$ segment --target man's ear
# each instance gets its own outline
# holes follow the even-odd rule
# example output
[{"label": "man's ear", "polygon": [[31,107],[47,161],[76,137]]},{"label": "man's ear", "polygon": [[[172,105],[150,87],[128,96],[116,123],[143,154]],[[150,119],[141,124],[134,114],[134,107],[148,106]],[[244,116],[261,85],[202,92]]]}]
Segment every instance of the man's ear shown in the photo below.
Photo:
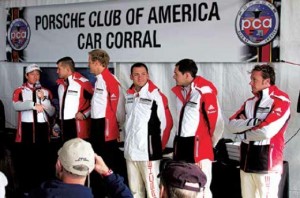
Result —
[{"label": "man's ear", "polygon": [[271,84],[270,80],[271,82],[270,78],[268,78],[264,80],[267,85],[270,86]]},{"label": "man's ear", "polygon": [[60,161],[57,159],[56,166],[56,171],[58,172],[62,172],[63,171],[63,167]]},{"label": "man's ear", "polygon": [[190,73],[191,72],[185,72],[184,75],[186,79],[191,79],[192,77]]},{"label": "man's ear", "polygon": [[62,180],[63,171],[63,167],[60,161],[59,162],[58,158],[55,166],[55,169],[56,177],[61,180]]},{"label": "man's ear", "polygon": [[189,72],[186,72],[182,74],[186,77],[184,78],[187,78],[189,77]]},{"label": "man's ear", "polygon": [[72,71],[70,67],[68,66],[66,67],[65,68],[68,73],[69,73],[73,72]]}]

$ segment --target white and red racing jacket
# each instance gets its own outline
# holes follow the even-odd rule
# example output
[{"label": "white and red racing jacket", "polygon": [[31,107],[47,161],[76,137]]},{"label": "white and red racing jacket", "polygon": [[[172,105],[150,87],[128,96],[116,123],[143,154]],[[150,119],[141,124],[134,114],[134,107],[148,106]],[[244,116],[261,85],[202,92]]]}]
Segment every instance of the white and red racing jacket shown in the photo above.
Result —
[{"label": "white and red racing jacket", "polygon": [[[21,142],[22,140],[22,129],[21,124],[22,122],[27,123],[34,123],[34,114],[33,116],[35,103],[33,97],[34,89],[33,85],[28,83],[25,83],[20,87],[15,90],[13,94],[13,106],[16,111],[18,111],[18,124],[16,138],[15,142]],[[41,100],[37,100],[36,103],[44,105],[45,109],[45,111],[43,112],[37,113],[37,123],[45,123],[49,121],[49,117],[53,116],[55,112],[55,107],[51,104],[52,96],[53,98],[51,91],[43,87],[40,89],[43,91],[45,99]],[[34,131],[34,126],[33,129]]]},{"label": "white and red racing jacket", "polygon": [[[253,97],[246,100],[242,107],[229,119],[229,126],[231,131],[235,133],[242,133],[244,137],[241,145],[240,168],[246,172],[257,172],[261,173],[276,172],[282,172],[283,164],[284,135],[290,115],[290,101],[288,95],[274,85],[265,89]],[[240,115],[244,115],[247,119],[241,119]]]},{"label": "white and red racing jacket", "polygon": [[170,133],[173,126],[173,120],[168,105],[168,101],[165,95],[159,91],[159,90],[149,79],[143,88],[137,93],[134,89],[133,85],[127,90],[125,110],[126,110],[125,133],[124,152],[124,156],[127,160],[134,161],[147,161],[162,159],[162,151],[164,150],[169,139]]},{"label": "white and red racing jacket", "polygon": [[60,103],[59,118],[61,120],[69,120],[74,119],[77,112],[83,113],[87,119],[83,120],[76,120],[76,125],[77,133],[79,138],[89,138],[90,122],[89,118],[91,109],[90,100],[93,93],[93,88],[89,80],[77,72],[75,72],[67,78],[67,80],[62,79],[58,79],[57,82],[59,84],[58,89],[59,105]]},{"label": "white and red racing jacket", "polygon": [[125,103],[124,95],[122,91],[122,87],[116,77],[112,74],[110,72],[108,68],[105,68],[102,73],[96,76],[97,79],[95,84],[94,93],[91,103],[91,119],[98,119],[105,118],[105,129],[103,129],[105,137],[105,141],[115,140],[119,138],[119,128],[123,127],[125,116],[125,112],[124,101]]},{"label": "white and red racing jacket", "polygon": [[176,86],[172,88],[172,90],[176,96],[177,117],[178,121],[177,130],[177,134],[174,141],[174,160],[183,160],[192,163],[198,163],[200,160],[205,159],[214,160],[213,148],[221,137],[224,129],[224,122],[222,116],[220,107],[217,98],[217,90],[211,82],[199,76],[197,76],[193,81],[190,86],[189,92],[187,94],[185,98],[183,94],[183,86]]}]

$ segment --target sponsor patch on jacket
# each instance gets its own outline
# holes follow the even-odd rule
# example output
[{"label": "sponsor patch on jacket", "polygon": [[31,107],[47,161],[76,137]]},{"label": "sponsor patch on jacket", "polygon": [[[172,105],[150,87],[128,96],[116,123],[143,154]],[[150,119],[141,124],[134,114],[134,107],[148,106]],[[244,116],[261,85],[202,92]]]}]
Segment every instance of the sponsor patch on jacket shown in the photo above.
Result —
[{"label": "sponsor patch on jacket", "polygon": [[282,112],[282,109],[279,107],[277,108],[272,112],[276,113],[277,116],[281,116]]},{"label": "sponsor patch on jacket", "polygon": [[208,109],[207,113],[210,114],[216,113],[217,109],[212,105],[211,104],[208,108]]},{"label": "sponsor patch on jacket", "polygon": [[68,90],[67,94],[70,95],[77,95],[78,93],[78,91],[72,90]]},{"label": "sponsor patch on jacket", "polygon": [[134,98],[132,97],[128,98],[126,98],[126,104],[133,103],[134,102]]},{"label": "sponsor patch on jacket", "polygon": [[112,93],[110,96],[110,99],[113,100],[117,100],[117,98],[116,94]]},{"label": "sponsor patch on jacket", "polygon": [[95,91],[95,93],[102,94],[103,94],[104,90],[105,89],[96,88]]},{"label": "sponsor patch on jacket", "polygon": [[146,104],[147,105],[151,105],[152,101],[152,100],[145,98],[140,98],[139,103]]},{"label": "sponsor patch on jacket", "polygon": [[190,102],[187,102],[186,106],[193,108],[197,108],[197,103],[192,101],[188,101]]},{"label": "sponsor patch on jacket", "polygon": [[258,113],[269,113],[270,111],[270,107],[258,107],[257,112]]}]

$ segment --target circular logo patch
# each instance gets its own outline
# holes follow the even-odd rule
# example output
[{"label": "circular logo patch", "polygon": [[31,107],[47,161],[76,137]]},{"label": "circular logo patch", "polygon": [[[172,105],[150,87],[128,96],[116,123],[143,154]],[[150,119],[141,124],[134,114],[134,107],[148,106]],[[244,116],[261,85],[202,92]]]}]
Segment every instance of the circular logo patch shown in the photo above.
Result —
[{"label": "circular logo patch", "polygon": [[256,0],[247,3],[240,9],[236,18],[236,22],[235,24],[236,28],[236,32],[241,41],[249,45],[254,46],[261,46],[266,44],[270,42],[276,35],[278,31],[279,22],[279,18],[278,13],[274,5],[266,1],[262,0]]},{"label": "circular logo patch", "polygon": [[15,50],[20,51],[26,48],[29,42],[30,38],[30,28],[28,24],[24,19],[19,18],[14,20],[13,20],[10,25],[8,32],[8,41],[11,47]]}]

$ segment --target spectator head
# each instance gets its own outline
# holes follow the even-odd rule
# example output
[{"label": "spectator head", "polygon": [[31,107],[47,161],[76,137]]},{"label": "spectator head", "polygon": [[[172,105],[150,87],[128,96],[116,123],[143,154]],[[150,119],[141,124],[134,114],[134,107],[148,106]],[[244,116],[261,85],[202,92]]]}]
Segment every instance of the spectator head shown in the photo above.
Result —
[{"label": "spectator head", "polygon": [[56,171],[58,178],[64,181],[69,178],[77,179],[85,179],[80,181],[85,181],[87,175],[88,176],[90,172],[92,172],[95,166],[95,154],[92,148],[91,144],[79,138],[74,138],[64,143],[64,145],[59,149],[58,154],[58,158],[56,166]]},{"label": "spectator head", "polygon": [[160,179],[161,197],[165,198],[180,197],[185,197],[196,198],[200,193],[201,189],[206,183],[206,176],[198,166],[194,164],[183,162],[179,162],[170,160],[168,161],[162,161],[160,175],[159,173]]},{"label": "spectator head", "polygon": [[0,141],[0,172],[2,172],[6,177],[8,181],[8,183],[6,187],[6,197],[19,197],[18,194],[20,189],[19,188],[19,184],[17,176],[15,171],[15,167],[13,161],[12,155],[10,150]]}]

